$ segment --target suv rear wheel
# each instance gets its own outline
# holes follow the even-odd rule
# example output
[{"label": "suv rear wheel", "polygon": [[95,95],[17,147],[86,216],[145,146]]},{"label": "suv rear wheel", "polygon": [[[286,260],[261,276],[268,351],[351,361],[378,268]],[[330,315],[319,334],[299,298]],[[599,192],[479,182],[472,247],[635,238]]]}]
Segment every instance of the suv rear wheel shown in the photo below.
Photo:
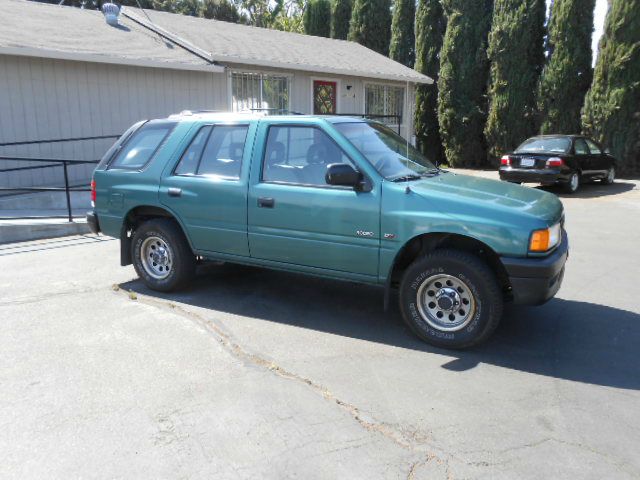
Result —
[{"label": "suv rear wheel", "polygon": [[484,262],[474,255],[463,251],[443,249],[433,252],[415,261],[406,271],[400,287],[400,306],[404,320],[414,333],[422,339],[436,346],[450,348],[466,348],[480,343],[487,339],[496,328],[502,316],[503,300],[500,288],[494,273]]},{"label": "suv rear wheel", "polygon": [[171,291],[185,286],[193,277],[195,273],[196,259],[183,233],[174,220],[158,218],[146,221],[135,230],[132,242],[132,257],[134,267],[138,275],[148,287],[154,290],[165,292]]}]

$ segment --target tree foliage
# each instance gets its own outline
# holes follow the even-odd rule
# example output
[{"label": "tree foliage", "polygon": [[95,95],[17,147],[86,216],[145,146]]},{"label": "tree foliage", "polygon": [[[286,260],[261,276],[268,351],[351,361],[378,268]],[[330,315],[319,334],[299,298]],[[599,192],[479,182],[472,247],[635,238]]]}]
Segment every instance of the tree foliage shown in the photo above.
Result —
[{"label": "tree foliage", "polygon": [[443,162],[444,156],[437,113],[437,99],[438,93],[437,84],[440,65],[440,54],[446,23],[440,0],[419,0],[416,17],[415,33],[416,39],[415,52],[416,56],[415,69],[420,72],[434,79],[434,85],[418,85],[416,93],[415,128],[417,143],[422,152],[430,159],[438,164]]},{"label": "tree foliage", "polygon": [[237,7],[234,3],[228,0],[202,0],[202,4],[200,10],[200,16],[208,19],[212,19],[235,23],[239,23],[243,20]]},{"label": "tree foliage", "polygon": [[483,166],[486,162],[486,147],[483,135],[486,118],[486,85],[488,73],[487,44],[487,37],[491,23],[493,0],[443,0],[442,2],[447,19],[447,25],[440,57],[440,76],[438,84],[438,118],[440,125],[440,131],[448,162],[453,166]]},{"label": "tree foliage", "polygon": [[493,23],[489,38],[488,54],[490,63],[490,74],[488,94],[489,100],[489,107],[487,123],[485,130],[489,159],[494,161],[503,154],[512,150],[527,138],[537,133],[537,118],[536,91],[544,61],[544,25],[546,13],[546,0],[495,0],[493,14]]},{"label": "tree foliage", "polygon": [[331,5],[330,0],[309,0],[306,7],[303,18],[304,32],[309,35],[328,37],[330,36],[331,18]]},{"label": "tree foliage", "polygon": [[331,38],[346,40],[349,32],[349,27],[353,5],[352,4],[352,0],[334,0],[332,4],[331,21]]},{"label": "tree foliage", "polygon": [[555,133],[576,134],[581,132],[581,120],[580,116],[586,94],[592,81],[592,59],[591,42],[593,27],[595,0],[555,0],[548,27],[547,47],[549,58],[540,81],[538,100],[541,124],[540,132],[546,134]]},{"label": "tree foliage", "polygon": [[389,54],[390,58],[409,67],[414,66],[415,56],[415,40],[414,27],[416,10],[415,5],[415,0],[395,0],[391,28],[391,37]]},{"label": "tree foliage", "polygon": [[630,173],[640,173],[640,0],[612,0],[606,17],[604,34],[600,41],[598,58],[591,88],[587,94],[582,118],[585,132],[591,135],[608,147],[620,162],[618,169]]},{"label": "tree foliage", "polygon": [[388,55],[389,49],[391,19],[390,0],[355,0],[351,18],[348,39],[359,43],[375,51],[384,55]]}]

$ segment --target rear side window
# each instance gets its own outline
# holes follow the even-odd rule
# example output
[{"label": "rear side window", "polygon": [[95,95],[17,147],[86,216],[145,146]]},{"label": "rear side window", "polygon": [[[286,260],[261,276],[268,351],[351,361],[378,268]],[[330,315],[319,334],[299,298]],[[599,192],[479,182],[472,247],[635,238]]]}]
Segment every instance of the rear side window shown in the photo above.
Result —
[{"label": "rear side window", "polygon": [[214,176],[229,179],[239,179],[242,160],[248,129],[248,125],[217,125],[215,126],[206,126],[201,128],[183,154],[174,172],[175,175],[191,175]]},{"label": "rear side window", "polygon": [[194,175],[197,170],[199,161],[212,128],[211,126],[206,126],[200,129],[189,146],[185,151],[174,173],[177,175]]},{"label": "rear side window", "polygon": [[197,172],[198,175],[205,175],[216,176],[235,179],[239,178],[245,142],[248,130],[248,126],[215,126],[209,137],[207,144],[203,152],[201,160]]},{"label": "rear side window", "polygon": [[112,162],[110,163],[109,168],[130,169],[139,169],[143,167],[148,163],[172,129],[174,125],[173,123],[163,123],[159,124],[147,124],[135,133],[124,146]]},{"label": "rear side window", "polygon": [[587,146],[587,143],[582,139],[576,139],[574,145],[574,150],[576,155],[589,155],[589,150]]},{"label": "rear side window", "polygon": [[596,143],[589,139],[585,139],[591,153],[591,154],[595,155],[599,155],[603,152],[601,150]]}]

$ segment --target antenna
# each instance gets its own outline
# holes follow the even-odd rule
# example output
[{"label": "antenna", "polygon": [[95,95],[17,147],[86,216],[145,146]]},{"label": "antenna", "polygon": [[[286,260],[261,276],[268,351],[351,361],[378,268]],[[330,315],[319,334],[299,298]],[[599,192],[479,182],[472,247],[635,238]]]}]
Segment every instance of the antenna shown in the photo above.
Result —
[{"label": "antenna", "polygon": [[[404,99],[405,107],[403,110],[403,115],[406,115],[409,119],[408,103],[409,89],[409,82],[407,79]],[[405,132],[406,138],[405,137],[406,143],[406,151],[405,155],[406,161],[406,168],[409,169],[409,151],[408,128],[408,124]],[[410,193],[410,189],[408,177],[407,176],[405,193]],[[400,120],[400,125],[402,122],[402,117]]]}]

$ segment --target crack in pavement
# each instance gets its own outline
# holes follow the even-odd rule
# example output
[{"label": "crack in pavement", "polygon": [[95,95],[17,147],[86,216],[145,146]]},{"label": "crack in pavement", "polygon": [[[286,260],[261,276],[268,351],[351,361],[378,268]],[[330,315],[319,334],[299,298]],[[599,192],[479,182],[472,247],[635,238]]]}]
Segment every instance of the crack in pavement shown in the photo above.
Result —
[{"label": "crack in pavement", "polygon": [[408,451],[425,455],[425,459],[412,464],[409,473],[411,477],[419,466],[434,460],[445,466],[447,473],[447,478],[452,478],[449,469],[449,460],[425,448],[434,448],[426,444],[424,433],[419,436],[414,433],[410,438],[400,430],[387,423],[381,422],[366,414],[356,406],[337,397],[323,385],[317,383],[310,379],[294,373],[259,355],[251,352],[237,342],[219,325],[215,321],[167,300],[159,300],[136,292],[125,290],[114,284],[112,290],[119,296],[170,312],[174,313],[190,320],[205,328],[232,355],[236,358],[267,370],[280,377],[305,384],[312,390],[320,395],[326,400],[333,403],[345,411],[365,430],[382,435],[397,445]]},{"label": "crack in pavement", "polygon": [[[486,453],[494,455],[497,454],[504,454],[538,447],[550,442],[555,442],[564,445],[569,446],[595,454],[605,459],[610,464],[623,472],[634,475],[633,470],[631,472],[624,468],[630,466],[625,462],[621,462],[598,450],[588,445],[582,444],[583,443],[572,442],[553,437],[545,437],[545,438],[535,441],[495,451],[483,449],[470,451],[460,452],[465,455],[482,454]],[[498,463],[491,463],[488,465],[497,465],[504,462]],[[472,463],[466,463],[470,465]]]},{"label": "crack in pavement", "polygon": [[78,289],[68,290],[52,291],[45,294],[33,296],[27,296],[10,301],[0,302],[0,307],[5,306],[21,305],[43,301],[56,297],[60,296],[79,295],[87,293],[93,293],[99,290],[98,288],[91,288],[87,289]]}]

